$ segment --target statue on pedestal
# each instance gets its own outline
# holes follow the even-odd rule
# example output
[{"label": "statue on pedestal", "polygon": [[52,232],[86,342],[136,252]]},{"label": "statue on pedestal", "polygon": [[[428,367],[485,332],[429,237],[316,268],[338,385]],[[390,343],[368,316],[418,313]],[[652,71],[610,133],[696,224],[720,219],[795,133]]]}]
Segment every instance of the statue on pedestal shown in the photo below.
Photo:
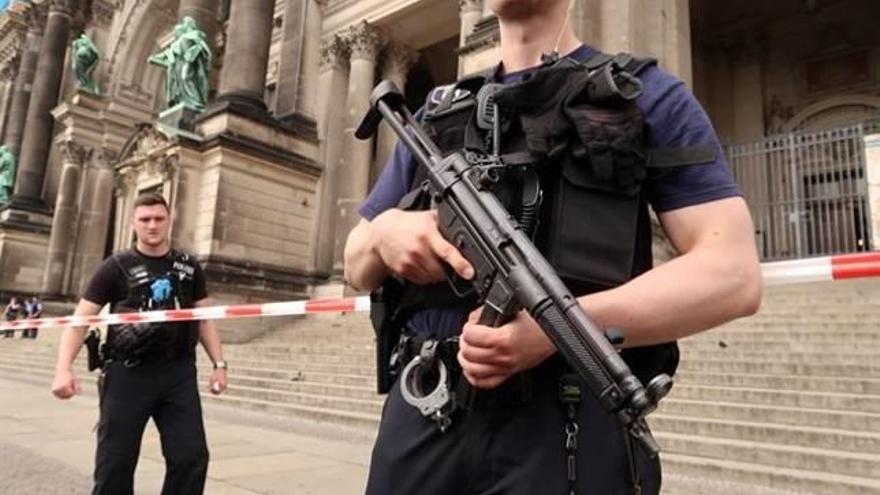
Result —
[{"label": "statue on pedestal", "polygon": [[82,34],[80,37],[73,41],[70,58],[71,58],[71,66],[76,76],[80,88],[86,91],[97,94],[97,86],[92,75],[99,61],[100,57],[99,51],[93,42],[86,34]]},{"label": "statue on pedestal", "polygon": [[191,17],[186,17],[174,27],[175,38],[165,50],[150,57],[149,62],[164,67],[166,75],[165,87],[166,105],[170,108],[180,105],[196,111],[203,111],[207,105],[208,93],[208,73],[210,69],[212,55],[204,32],[198,29],[195,21]]},{"label": "statue on pedestal", "polygon": [[15,180],[16,170],[16,159],[6,146],[2,145],[0,148],[0,204],[8,204],[12,195]]}]

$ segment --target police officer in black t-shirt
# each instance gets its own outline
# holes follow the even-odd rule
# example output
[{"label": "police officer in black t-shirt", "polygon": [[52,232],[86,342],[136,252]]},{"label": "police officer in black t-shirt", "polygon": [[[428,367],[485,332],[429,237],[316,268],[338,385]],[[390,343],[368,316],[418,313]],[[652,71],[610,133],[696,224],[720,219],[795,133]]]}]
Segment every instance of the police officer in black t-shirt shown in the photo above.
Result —
[{"label": "police officer in black t-shirt", "polygon": [[[159,432],[167,469],[162,494],[203,494],[208,458],[195,365],[195,344],[200,341],[215,366],[207,388],[217,395],[227,387],[226,367],[218,334],[212,321],[168,324],[140,324],[110,326],[103,349],[104,362],[100,392],[100,418],[93,494],[133,494],[133,478],[146,421],[152,418]],[[203,305],[207,296],[204,275],[199,265],[191,256],[171,249],[169,237],[170,211],[162,195],[147,192],[138,197],[134,206],[133,221],[138,240],[134,249],[115,254],[103,262],[94,275],[76,309],[76,316],[96,315],[105,304],[110,304],[113,313],[188,308]],[[85,327],[68,329],[62,336],[52,391],[58,398],[68,399],[80,392],[80,386],[71,366],[82,346]]]}]

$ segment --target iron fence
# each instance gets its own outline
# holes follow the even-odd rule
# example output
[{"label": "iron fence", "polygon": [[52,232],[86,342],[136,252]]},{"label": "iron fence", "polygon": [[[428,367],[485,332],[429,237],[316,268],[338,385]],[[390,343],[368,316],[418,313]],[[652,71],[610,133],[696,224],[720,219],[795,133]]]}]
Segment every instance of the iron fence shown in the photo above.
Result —
[{"label": "iron fence", "polygon": [[735,177],[744,192],[755,222],[757,246],[763,260],[792,259],[872,250],[864,140],[864,136],[880,132],[880,119],[821,131],[803,131],[769,137],[758,142],[728,146],[726,152]]}]

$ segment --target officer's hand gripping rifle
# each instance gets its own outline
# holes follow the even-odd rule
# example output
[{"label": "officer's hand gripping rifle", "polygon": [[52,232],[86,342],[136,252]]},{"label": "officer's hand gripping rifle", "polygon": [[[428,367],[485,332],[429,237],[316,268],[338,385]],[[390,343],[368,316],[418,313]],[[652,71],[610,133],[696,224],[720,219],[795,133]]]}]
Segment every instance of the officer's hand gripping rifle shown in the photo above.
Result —
[{"label": "officer's hand gripping rifle", "polygon": [[374,134],[383,117],[421,165],[428,170],[427,181],[437,209],[439,230],[443,237],[459,249],[476,270],[472,282],[484,306],[478,323],[494,327],[506,323],[522,308],[535,319],[569,364],[586,384],[607,412],[615,415],[619,423],[654,456],[660,450],[644,419],[670,390],[673,381],[664,373],[654,378],[646,389],[634,375],[605,335],[587,315],[550,265],[487,186],[482,170],[459,153],[444,156],[404,105],[403,96],[393,83],[383,80],[371,95],[371,108],[356,132],[357,138],[366,139]]}]

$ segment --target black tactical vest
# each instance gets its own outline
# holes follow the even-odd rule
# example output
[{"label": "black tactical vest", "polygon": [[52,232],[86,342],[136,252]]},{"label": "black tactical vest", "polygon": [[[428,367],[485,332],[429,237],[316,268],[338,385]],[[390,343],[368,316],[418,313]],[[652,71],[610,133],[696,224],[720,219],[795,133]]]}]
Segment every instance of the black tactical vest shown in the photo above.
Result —
[{"label": "black tactical vest", "polygon": [[[140,254],[133,250],[127,250],[113,255],[113,259],[126,278],[127,286],[127,296],[124,300],[111,304],[111,312],[133,312],[193,308],[195,301],[195,260],[188,254],[172,250],[166,256],[163,264],[169,265],[169,269],[159,271],[151,270],[149,265]],[[198,340],[198,322],[161,323],[161,343],[155,351],[168,356],[178,356],[192,351]],[[111,348],[116,326],[109,326],[108,331],[108,342]]]},{"label": "black tactical vest", "polygon": [[[451,86],[438,88],[431,94],[423,116],[423,125],[445,155],[459,150],[473,158],[498,153],[504,166],[494,191],[516,219],[530,227],[533,240],[575,296],[618,287],[652,268],[652,237],[648,207],[642,188],[644,181],[677,166],[711,163],[715,157],[715,149],[700,148],[649,150],[650,131],[635,100],[642,90],[637,74],[657,61],[601,54],[582,64],[566,58],[544,65],[521,83],[492,89],[499,120],[500,147],[493,149],[492,132],[480,124],[487,111],[485,99],[479,96],[489,83],[485,75],[464,79]],[[622,353],[634,372],[643,382],[660,372],[673,373],[678,361],[677,343],[630,349]],[[430,200],[424,190],[425,171],[418,166],[410,190],[398,207],[411,210],[430,208]],[[438,285],[427,288],[407,285],[403,301],[444,301],[455,298],[438,296],[438,292],[450,292]],[[535,180],[540,188],[540,205],[533,207]]]}]

